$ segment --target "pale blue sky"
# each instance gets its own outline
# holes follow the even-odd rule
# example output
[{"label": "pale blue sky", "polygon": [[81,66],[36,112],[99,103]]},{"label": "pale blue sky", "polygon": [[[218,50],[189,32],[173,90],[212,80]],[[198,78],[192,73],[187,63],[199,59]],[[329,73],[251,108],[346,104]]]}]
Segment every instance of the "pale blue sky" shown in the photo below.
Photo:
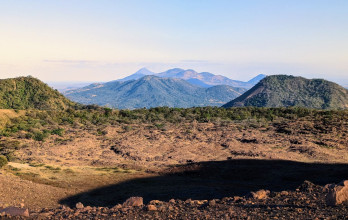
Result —
[{"label": "pale blue sky", "polygon": [[324,78],[348,84],[348,1],[325,0],[242,0],[238,1],[228,0],[110,0],[60,0],[24,1],[0,0],[0,78],[22,75],[32,75],[47,81],[104,81],[117,79],[130,74],[142,67],[146,67],[153,71],[158,72],[174,67],[189,68],[199,71],[207,71],[240,80],[246,80],[260,73],[269,74],[287,74],[300,75],[310,78]]}]

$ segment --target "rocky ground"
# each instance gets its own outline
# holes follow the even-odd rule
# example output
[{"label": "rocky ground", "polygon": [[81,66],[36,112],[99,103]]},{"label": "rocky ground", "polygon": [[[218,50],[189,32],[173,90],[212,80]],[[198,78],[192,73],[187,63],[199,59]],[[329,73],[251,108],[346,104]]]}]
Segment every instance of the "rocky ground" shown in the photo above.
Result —
[{"label": "rocky ground", "polygon": [[43,143],[32,141],[21,140],[25,145],[16,151],[16,157],[23,161],[34,161],[47,164],[70,166],[124,166],[133,169],[146,169],[155,170],[159,168],[191,162],[214,161],[233,159],[277,159],[299,161],[304,162],[345,163],[348,158],[348,121],[342,121],[328,125],[308,119],[304,120],[296,120],[273,122],[272,124],[254,121],[236,123],[226,122],[204,123],[195,122],[178,124],[165,124],[160,128],[147,124],[137,124],[105,126],[103,135],[95,135],[92,131],[75,129],[67,129],[64,137],[53,136]]},{"label": "rocky ground", "polygon": [[[348,120],[332,121],[297,118],[270,122],[253,120],[232,122],[221,121],[200,123],[195,121],[176,124],[118,124],[103,126],[96,130],[78,127],[64,127],[66,133],[62,136],[52,135],[43,142],[25,138],[20,132],[8,137],[0,137],[1,146],[16,145],[15,159],[1,169],[0,176],[0,210],[1,218],[8,218],[12,215],[21,215],[13,218],[48,219],[268,219],[348,219],[348,205],[329,206],[324,202],[329,189],[325,185],[329,183],[337,183],[347,178],[348,168]],[[123,204],[127,199],[134,196],[143,197],[142,201],[136,205],[129,203]]]},{"label": "rocky ground", "polygon": [[[266,190],[260,190],[256,192],[252,192],[244,196],[225,197],[221,199],[203,200],[178,200],[172,199],[168,201],[163,201],[153,200],[146,204],[143,204],[143,199],[140,197],[130,199],[123,203],[110,208],[104,207],[92,207],[88,206],[84,207],[82,203],[78,203],[74,208],[63,206],[53,209],[49,209],[29,210],[29,217],[18,216],[14,218],[45,219],[344,219],[348,218],[348,206],[344,205],[330,206],[326,205],[325,199],[328,192],[327,188],[306,181],[293,191],[270,192]],[[11,217],[3,213],[1,217]]]}]

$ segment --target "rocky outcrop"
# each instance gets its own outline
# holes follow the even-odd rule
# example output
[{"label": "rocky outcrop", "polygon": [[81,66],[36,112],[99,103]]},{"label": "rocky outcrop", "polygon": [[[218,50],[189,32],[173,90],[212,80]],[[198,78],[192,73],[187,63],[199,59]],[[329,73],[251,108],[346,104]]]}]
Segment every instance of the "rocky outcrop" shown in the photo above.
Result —
[{"label": "rocky outcrop", "polygon": [[326,197],[326,204],[329,206],[333,206],[338,205],[344,203],[348,201],[348,180],[344,180],[338,184],[331,184],[326,186],[328,193]]},{"label": "rocky outcrop", "polygon": [[85,207],[84,206],[81,202],[79,202],[75,205],[77,209],[81,209]]},{"label": "rocky outcrop", "polygon": [[149,205],[146,206],[147,210],[150,211],[157,211],[157,207],[154,205],[149,204]]},{"label": "rocky outcrop", "polygon": [[130,198],[126,200],[123,204],[124,207],[136,207],[143,206],[143,198],[141,197],[130,197]]},{"label": "rocky outcrop", "polygon": [[269,190],[263,190],[263,189],[255,192],[251,192],[251,197],[255,199],[262,200],[268,198],[268,196],[270,192]]}]

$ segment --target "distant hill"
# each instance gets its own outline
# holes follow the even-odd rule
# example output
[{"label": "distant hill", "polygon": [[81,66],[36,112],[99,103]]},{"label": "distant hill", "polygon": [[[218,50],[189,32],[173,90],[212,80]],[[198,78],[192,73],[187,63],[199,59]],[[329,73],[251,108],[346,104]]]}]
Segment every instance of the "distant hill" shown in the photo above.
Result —
[{"label": "distant hill", "polygon": [[139,79],[147,75],[154,75],[159,77],[170,78],[176,78],[185,80],[192,84],[207,88],[208,87],[218,85],[227,85],[235,87],[250,88],[267,75],[261,74],[250,80],[246,82],[235,80],[230,79],[224,76],[219,75],[215,75],[211,73],[207,72],[203,72],[199,73],[191,69],[186,70],[178,68],[171,69],[164,72],[158,73],[157,74],[148,70],[144,68],[131,75],[117,81],[124,81],[136,79]]},{"label": "distant hill", "polygon": [[239,97],[227,103],[222,107],[252,106],[261,107],[278,107],[299,106],[320,109],[325,109],[348,108],[348,90],[337,84],[323,79],[306,79],[302,77],[298,77],[283,75],[275,75],[266,77],[252,88]]},{"label": "distant hill", "polygon": [[197,79],[204,83],[208,85],[214,86],[215,85],[227,85],[235,87],[250,88],[257,83],[260,79],[264,77],[266,75],[259,75],[259,80],[253,78],[250,83],[241,81],[235,80],[230,79],[224,76],[219,75],[215,75],[211,73],[207,72],[203,72],[199,73],[193,70],[189,69],[190,70],[185,70],[177,68],[160,73],[158,73],[157,76],[164,77],[178,78],[186,80],[195,79]]},{"label": "distant hill", "polygon": [[117,81],[122,81],[135,80],[139,79],[147,75],[154,75],[155,73],[148,70],[149,69],[143,68],[139,70],[135,73],[122,79],[121,79]]},{"label": "distant hill", "polygon": [[96,82],[76,82],[70,81],[72,82],[67,81],[63,82],[56,82],[50,81],[52,82],[47,82],[48,85],[53,88],[58,90],[60,92],[64,92],[70,90],[79,88],[87,86]]},{"label": "distant hill", "polygon": [[0,109],[42,109],[40,110],[48,109],[52,110],[64,109],[71,105],[75,104],[69,100],[57,91],[53,89],[41,81],[35,78],[31,77],[17,77],[19,78],[0,79]]},{"label": "distant hill", "polygon": [[137,80],[121,81],[113,81],[102,84],[95,84],[79,89],[66,92],[65,95],[72,100],[84,104],[94,104],[122,109],[148,108],[160,106],[177,107],[208,106],[218,106],[242,94],[246,89],[240,88],[236,88],[229,86],[215,86],[208,88],[203,88],[189,83],[182,79],[170,78],[165,78],[154,76],[145,76]]}]

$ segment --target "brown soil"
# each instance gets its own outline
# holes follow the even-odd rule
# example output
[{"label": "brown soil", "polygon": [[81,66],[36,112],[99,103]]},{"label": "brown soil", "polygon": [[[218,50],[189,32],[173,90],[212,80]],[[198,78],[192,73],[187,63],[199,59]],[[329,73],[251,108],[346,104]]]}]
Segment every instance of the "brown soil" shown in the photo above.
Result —
[{"label": "brown soil", "polygon": [[89,131],[83,130],[68,130],[64,138],[54,137],[45,143],[35,142],[27,143],[27,147],[20,149],[16,155],[23,161],[31,161],[68,166],[124,166],[139,169],[153,169],[163,168],[171,165],[184,164],[191,162],[213,161],[231,159],[253,158],[260,159],[282,159],[306,162],[346,162],[348,158],[348,124],[341,127],[316,127],[315,122],[301,121],[291,122],[268,125],[256,124],[254,128],[249,125],[232,123],[191,123],[176,125],[168,125],[163,129],[158,129],[144,125],[128,125],[127,129],[123,126],[110,126],[106,128],[107,134],[103,136],[97,136]]},{"label": "brown soil", "polygon": [[[307,218],[310,210],[317,217],[335,214],[337,218],[344,216],[334,208],[324,208],[322,200],[324,193],[316,195],[319,200],[308,194],[302,194],[295,188],[307,179],[322,186],[328,183],[337,182],[347,178],[348,168],[346,164],[348,157],[348,121],[325,123],[321,121],[295,119],[286,121],[278,121],[271,123],[254,121],[235,123],[230,122],[166,124],[160,128],[147,124],[116,125],[104,127],[104,134],[98,134],[96,130],[75,129],[66,127],[66,134],[62,137],[54,135],[44,142],[40,142],[14,137],[2,138],[8,140],[18,140],[22,143],[15,155],[18,160],[9,164],[0,172],[0,204],[17,205],[23,203],[32,210],[37,210],[32,217],[41,212],[53,212],[52,216],[65,218],[75,214],[76,210],[62,209],[42,210],[42,208],[56,208],[63,204],[73,207],[77,201],[93,207],[98,206],[110,207],[94,211],[86,210],[79,217],[102,217],[132,218],[136,216],[143,218],[227,218],[225,213],[229,213],[228,217],[249,216],[256,218],[274,217],[287,218],[286,213],[295,218]],[[146,202],[156,199],[167,201],[172,198],[181,200],[171,206],[174,210],[151,213],[142,208],[127,210],[113,210],[109,208],[132,196],[142,196]],[[239,203],[233,197],[238,196],[242,197],[259,189],[268,189],[274,192],[288,191],[291,196],[281,197],[273,196],[262,202],[243,198]],[[205,204],[195,205],[190,202],[186,203],[187,199],[203,200],[208,199],[219,199],[215,207]]]},{"label": "brown soil", "polygon": [[23,203],[27,208],[48,208],[57,207],[62,199],[71,196],[93,189],[119,183],[133,179],[148,177],[153,176],[150,174],[146,174],[132,170],[127,170],[116,168],[75,167],[51,166],[52,165],[34,163],[30,164],[15,163],[11,162],[0,173],[0,206],[17,206]]},{"label": "brown soil", "polygon": [[2,173],[0,175],[0,192],[1,198],[0,200],[3,206],[11,205],[14,206],[18,206],[23,202],[28,208],[47,207],[55,207],[60,197],[65,197],[69,195],[66,190],[48,185],[42,184],[34,183],[30,181],[24,180],[10,174]]}]

